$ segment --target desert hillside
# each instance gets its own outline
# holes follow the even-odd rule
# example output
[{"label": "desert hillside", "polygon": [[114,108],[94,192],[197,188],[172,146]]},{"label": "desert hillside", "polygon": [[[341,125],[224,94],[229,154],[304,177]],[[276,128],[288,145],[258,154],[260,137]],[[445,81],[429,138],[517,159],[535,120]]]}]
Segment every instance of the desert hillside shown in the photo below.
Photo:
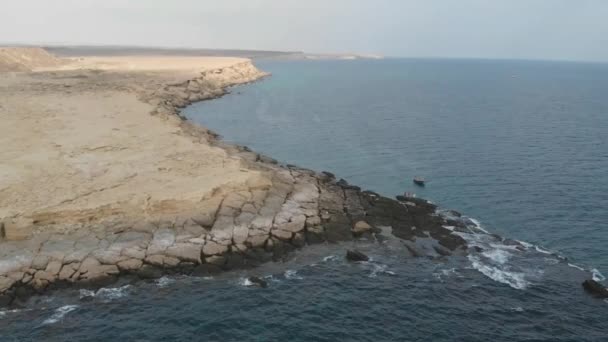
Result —
[{"label": "desert hillside", "polygon": [[0,72],[13,71],[31,71],[37,68],[44,67],[54,67],[63,64],[62,60],[54,56],[42,48],[18,47],[0,47]]}]

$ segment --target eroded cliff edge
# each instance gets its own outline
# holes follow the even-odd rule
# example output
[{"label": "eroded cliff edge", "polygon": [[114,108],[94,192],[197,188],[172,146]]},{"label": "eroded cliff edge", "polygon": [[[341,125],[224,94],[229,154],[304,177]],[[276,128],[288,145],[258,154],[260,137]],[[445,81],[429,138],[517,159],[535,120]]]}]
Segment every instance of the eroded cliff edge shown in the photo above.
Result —
[{"label": "eroded cliff edge", "polygon": [[[47,200],[19,207],[5,205],[0,246],[0,305],[16,303],[32,294],[61,286],[97,286],[115,280],[117,276],[129,274],[142,278],[158,277],[167,272],[205,274],[281,260],[293,250],[309,244],[350,240],[362,237],[374,238],[382,227],[390,227],[393,234],[402,240],[412,256],[440,257],[466,253],[466,242],[453,231],[465,228],[463,223],[446,219],[435,212],[435,206],[421,199],[411,198],[390,199],[348,184],[330,174],[279,164],[271,158],[256,153],[246,148],[222,143],[214,133],[179,118],[179,109],[193,102],[225,95],[227,87],[257,80],[265,75],[245,59],[224,66],[193,72],[133,72],[109,70],[65,70],[23,75],[3,86],[2,91],[8,95],[25,91],[37,98],[59,95],[65,97],[109,96],[109,102],[125,95],[142,106],[135,108],[172,129],[158,132],[163,144],[173,144],[162,159],[153,158],[164,149],[153,149],[126,173],[111,175],[112,162],[100,171],[86,169],[88,177],[74,179],[97,184],[97,188],[70,188],[75,195],[52,205],[46,205]],[[115,155],[127,163],[137,146],[125,145],[124,155]],[[137,125],[123,117],[110,115],[113,123]],[[134,140],[124,140],[132,144],[148,136],[139,134],[141,127],[136,127]],[[103,142],[94,151],[114,150],[117,146]],[[98,159],[86,157],[83,164],[88,165]],[[155,182],[138,182],[139,178],[159,180]],[[10,185],[4,189],[21,190]],[[57,178],[57,182],[75,181]],[[103,110],[95,115],[108,115]]]}]

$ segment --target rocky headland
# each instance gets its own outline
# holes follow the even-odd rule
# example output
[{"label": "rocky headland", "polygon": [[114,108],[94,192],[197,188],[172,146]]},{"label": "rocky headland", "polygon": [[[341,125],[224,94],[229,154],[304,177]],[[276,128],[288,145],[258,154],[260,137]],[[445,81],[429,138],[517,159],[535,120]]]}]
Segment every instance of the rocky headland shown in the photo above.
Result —
[{"label": "rocky headland", "polygon": [[380,232],[387,229],[406,246],[410,256],[439,258],[467,253],[467,244],[455,231],[467,229],[464,223],[437,214],[435,205],[421,199],[401,197],[391,199],[352,185],[328,172],[319,172],[281,163],[244,147],[225,144],[215,133],[180,118],[180,109],[192,103],[225,95],[230,86],[256,81],[266,76],[248,60],[235,58],[108,57],[104,58],[80,58],[24,72],[11,72],[2,76],[0,92],[5,100],[0,106],[0,119],[4,123],[0,132],[0,273],[0,306],[16,304],[34,294],[65,286],[101,286],[124,276],[148,279],[174,272],[199,275],[255,266],[265,262],[284,260],[292,250],[311,244],[340,242],[361,238],[381,238]]}]

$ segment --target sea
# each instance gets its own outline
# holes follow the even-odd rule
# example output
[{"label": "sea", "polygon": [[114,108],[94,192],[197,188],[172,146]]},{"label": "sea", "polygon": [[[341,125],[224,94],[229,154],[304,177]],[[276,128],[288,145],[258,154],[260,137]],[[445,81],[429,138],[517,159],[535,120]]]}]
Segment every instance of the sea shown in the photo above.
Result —
[{"label": "sea", "polygon": [[[285,163],[332,172],[352,183],[391,197],[408,191],[436,203],[441,209],[454,209],[468,217],[479,229],[521,242],[525,248],[519,249],[509,243],[499,243],[484,234],[464,234],[469,244],[483,247],[482,253],[444,259],[410,258],[396,239],[389,236],[384,242],[364,241],[305,247],[285,263],[270,263],[252,270],[233,271],[213,277],[167,276],[154,281],[132,283],[124,281],[98,290],[63,290],[32,298],[24,307],[0,311],[0,341],[608,341],[608,301],[586,295],[580,282],[592,278],[605,283],[608,272],[608,64],[541,61],[429,59],[386,59],[331,61],[256,61],[257,66],[273,75],[256,83],[233,88],[224,98],[197,103],[184,110],[186,117],[221,134],[224,140],[249,147]],[[344,258],[346,249],[357,248],[372,257],[368,263],[349,263]],[[267,279],[268,288],[255,287],[246,279],[253,274]],[[411,183],[414,176],[426,177],[425,188]]]}]

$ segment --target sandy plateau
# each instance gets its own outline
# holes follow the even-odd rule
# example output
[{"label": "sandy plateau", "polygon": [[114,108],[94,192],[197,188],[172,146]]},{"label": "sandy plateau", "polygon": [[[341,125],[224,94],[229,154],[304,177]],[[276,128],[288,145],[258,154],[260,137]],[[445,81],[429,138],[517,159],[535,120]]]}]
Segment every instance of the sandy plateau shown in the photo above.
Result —
[{"label": "sandy plateau", "polygon": [[435,214],[435,206],[423,200],[403,197],[396,201],[348,184],[329,173],[282,165],[245,147],[231,146],[218,141],[216,134],[180,118],[180,109],[194,102],[222,96],[229,86],[255,81],[265,76],[248,59],[225,57],[132,56],[57,58],[39,48],[2,48],[0,52],[0,205],[0,305],[17,304],[31,295],[59,286],[96,286],[115,280],[120,274],[152,279],[168,272],[205,274],[281,260],[292,250],[307,244],[351,240],[364,236],[373,237],[383,227],[392,227],[392,234],[400,238],[411,255],[436,257],[466,252],[464,240],[447,228],[445,219]]}]

